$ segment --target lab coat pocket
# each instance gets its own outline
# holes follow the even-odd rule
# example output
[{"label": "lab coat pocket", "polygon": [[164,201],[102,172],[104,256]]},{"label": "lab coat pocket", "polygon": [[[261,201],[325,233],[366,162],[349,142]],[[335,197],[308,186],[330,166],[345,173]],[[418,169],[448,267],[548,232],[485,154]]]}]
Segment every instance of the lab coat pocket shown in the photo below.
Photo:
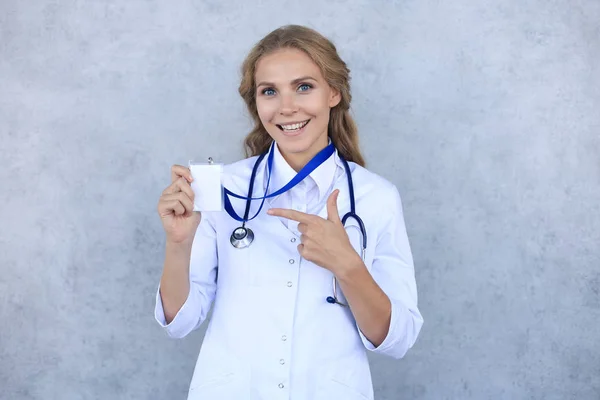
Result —
[{"label": "lab coat pocket", "polygon": [[223,372],[219,374],[209,374],[194,379],[190,387],[188,399],[193,400],[234,400],[242,398],[250,391],[249,383],[241,371],[233,370],[230,372]]},{"label": "lab coat pocket", "polygon": [[210,331],[207,331],[207,336],[205,340],[206,345],[203,344],[199,358],[198,358],[190,386],[188,399],[193,400],[199,399],[204,400],[219,400],[243,398],[243,394],[249,390],[249,371],[231,351],[225,349],[218,343],[214,342],[214,337]]},{"label": "lab coat pocket", "polygon": [[[356,389],[334,379],[330,382],[337,387],[332,388],[331,395],[328,399],[336,398],[350,400],[373,400],[373,397],[368,397],[362,393],[357,391]],[[335,397],[332,396],[335,395]]]},{"label": "lab coat pocket", "polygon": [[343,382],[329,376],[325,382],[325,380],[320,384],[314,400],[329,400],[333,399],[356,400],[373,400],[373,397],[368,395],[371,391],[364,388],[359,388],[356,383]]},{"label": "lab coat pocket", "polygon": [[319,399],[369,400],[373,400],[373,391],[369,365],[366,355],[358,350],[349,357],[343,357],[325,365],[320,375],[317,395]]}]

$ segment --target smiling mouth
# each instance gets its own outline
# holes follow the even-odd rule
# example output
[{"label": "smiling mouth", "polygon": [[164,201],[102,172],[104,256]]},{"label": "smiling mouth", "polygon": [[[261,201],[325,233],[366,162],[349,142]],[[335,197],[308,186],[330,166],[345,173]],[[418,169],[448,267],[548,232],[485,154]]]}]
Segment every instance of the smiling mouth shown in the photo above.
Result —
[{"label": "smiling mouth", "polygon": [[310,121],[310,119],[303,122],[292,124],[288,124],[284,125],[276,124],[277,127],[281,130],[285,132],[296,132],[304,128]]}]

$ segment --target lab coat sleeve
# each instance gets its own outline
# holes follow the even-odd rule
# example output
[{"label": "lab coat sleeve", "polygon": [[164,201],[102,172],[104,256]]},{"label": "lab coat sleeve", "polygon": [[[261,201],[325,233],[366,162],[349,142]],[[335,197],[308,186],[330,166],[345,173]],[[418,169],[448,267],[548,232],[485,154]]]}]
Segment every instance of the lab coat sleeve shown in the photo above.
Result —
[{"label": "lab coat sleeve", "polygon": [[423,323],[423,319],[417,307],[417,290],[415,278],[413,260],[405,225],[403,214],[401,199],[396,187],[392,185],[389,195],[384,197],[389,200],[383,209],[388,211],[382,214],[381,228],[376,232],[377,240],[371,271],[373,278],[390,299],[391,303],[391,319],[388,333],[383,342],[377,348],[370,342],[359,329],[359,334],[363,343],[368,350],[398,359],[403,357],[416,341]]},{"label": "lab coat sleeve", "polygon": [[211,213],[203,213],[201,221],[198,227],[193,241],[190,260],[190,289],[187,299],[171,322],[167,324],[165,318],[160,292],[160,283],[156,294],[155,311],[155,319],[166,331],[171,338],[182,338],[199,327],[206,318],[214,299],[216,291],[217,264],[217,246],[215,225]]}]

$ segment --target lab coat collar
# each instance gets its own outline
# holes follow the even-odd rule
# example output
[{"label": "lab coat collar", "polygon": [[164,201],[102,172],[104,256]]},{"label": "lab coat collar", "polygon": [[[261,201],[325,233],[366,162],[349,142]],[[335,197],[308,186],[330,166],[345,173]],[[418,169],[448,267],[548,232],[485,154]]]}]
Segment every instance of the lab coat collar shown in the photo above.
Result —
[{"label": "lab coat collar", "polygon": [[[333,155],[324,162],[303,181],[308,185],[307,190],[316,184],[319,192],[319,202],[323,200],[328,193],[334,180],[337,166],[343,167],[336,149]],[[277,143],[274,147],[274,152],[273,169],[271,177],[271,181],[269,191],[271,193],[281,188],[296,176],[296,171],[290,166],[281,153]],[[329,143],[332,143],[330,138]]]}]

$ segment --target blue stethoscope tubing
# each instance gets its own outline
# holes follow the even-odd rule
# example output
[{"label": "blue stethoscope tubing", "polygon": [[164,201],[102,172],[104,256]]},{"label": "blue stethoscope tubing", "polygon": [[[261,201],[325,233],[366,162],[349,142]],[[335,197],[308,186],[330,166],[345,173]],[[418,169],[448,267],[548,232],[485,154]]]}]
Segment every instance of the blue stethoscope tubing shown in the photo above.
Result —
[{"label": "blue stethoscope tubing", "polygon": [[[269,150],[259,156],[254,164],[249,184],[248,197],[237,195],[226,189],[224,198],[226,212],[235,219],[242,222],[242,229],[245,229],[245,223],[250,220],[255,218],[260,212],[266,199],[280,194],[291,188],[309,174],[309,171],[301,170],[296,177],[281,189],[270,195],[257,198],[252,198],[254,184],[259,165],[268,153],[268,169],[267,192],[269,187],[273,158],[273,147],[275,143],[274,141]],[[341,220],[344,227],[350,218],[354,219],[358,226],[361,236],[361,257],[364,262],[366,256],[367,242],[367,234],[364,222],[358,215],[356,211],[354,188],[352,176],[349,164],[341,154],[338,155],[344,166],[347,178],[350,201],[350,211],[345,214]],[[227,195],[246,200],[244,217],[240,218],[235,212]],[[320,152],[309,164],[316,161],[319,164],[331,155],[335,149],[332,144]],[[326,301],[331,304],[338,304],[343,306],[347,306],[347,304],[340,302],[337,295],[337,280],[334,275],[333,280],[333,296],[327,296]],[[255,216],[249,219],[250,206],[252,200],[263,200]],[[320,158],[320,162],[316,160]]]}]

